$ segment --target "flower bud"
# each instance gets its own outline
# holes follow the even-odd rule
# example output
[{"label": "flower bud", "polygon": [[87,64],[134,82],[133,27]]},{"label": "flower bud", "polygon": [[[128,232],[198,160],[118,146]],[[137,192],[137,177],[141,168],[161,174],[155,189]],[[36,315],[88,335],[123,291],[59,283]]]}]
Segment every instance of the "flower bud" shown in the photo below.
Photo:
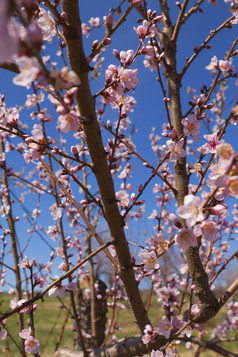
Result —
[{"label": "flower bud", "polygon": [[112,29],[114,20],[113,17],[113,16],[110,12],[106,18],[105,23],[105,24],[107,28],[108,32]]}]

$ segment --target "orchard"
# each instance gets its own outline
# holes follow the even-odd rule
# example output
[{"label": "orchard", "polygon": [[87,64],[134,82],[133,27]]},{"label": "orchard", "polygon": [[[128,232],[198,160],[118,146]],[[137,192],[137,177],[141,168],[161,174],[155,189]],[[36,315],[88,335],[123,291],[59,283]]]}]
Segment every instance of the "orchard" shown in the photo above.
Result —
[{"label": "orchard", "polygon": [[[115,357],[238,356],[237,245],[238,223],[238,89],[237,54],[238,0],[224,0],[117,0],[113,1],[43,0],[0,0],[0,215],[0,356],[72,357],[101,356]],[[46,306],[59,305],[61,320],[49,310],[45,323],[38,323]],[[132,313],[128,322],[136,333],[121,329],[119,321],[128,308]],[[70,346],[64,344],[63,335],[68,332],[71,340]],[[46,349],[51,338],[54,349]],[[156,306],[156,316],[152,315],[152,306]],[[46,339],[42,333],[47,323]],[[51,336],[58,330],[56,340]],[[211,328],[213,320],[219,321]]]}]

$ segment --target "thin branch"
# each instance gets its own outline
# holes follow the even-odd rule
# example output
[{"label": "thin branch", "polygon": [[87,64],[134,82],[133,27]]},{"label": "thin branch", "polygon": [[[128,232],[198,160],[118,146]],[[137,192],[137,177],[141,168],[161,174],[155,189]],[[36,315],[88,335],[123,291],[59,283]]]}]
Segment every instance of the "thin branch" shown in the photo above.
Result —
[{"label": "thin branch", "polygon": [[224,294],[220,297],[219,302],[219,309],[221,309],[231,296],[237,291],[238,287],[238,279],[236,279],[227,289]]},{"label": "thin branch", "polygon": [[92,51],[89,57],[91,60],[100,52],[101,48],[105,46],[105,41],[106,39],[111,37],[114,32],[125,22],[128,15],[131,11],[133,9],[134,5],[135,4],[131,3],[128,8],[115,25],[112,29],[108,31],[103,39],[93,52]]},{"label": "thin branch", "polygon": [[3,314],[1,312],[0,322],[16,313],[17,313],[24,308],[28,306],[33,304],[36,301],[40,300],[44,301],[43,297],[51,288],[58,284],[59,284],[73,274],[79,267],[83,265],[90,259],[101,251],[104,250],[112,244],[111,242],[107,242],[101,246],[89,255],[60,277],[50,284],[44,289],[40,292],[38,293],[32,298],[28,300],[22,304],[18,307],[8,312]]},{"label": "thin branch", "polygon": [[182,337],[178,337],[177,339],[181,341],[190,342],[201,346],[215,352],[219,353],[219,355],[226,357],[238,357],[238,354],[231,352],[225,349],[224,348],[213,343],[193,336],[189,337],[184,336]]},{"label": "thin branch", "polygon": [[237,259],[238,255],[238,249],[231,257],[226,259],[225,263],[224,263],[215,275],[211,280],[210,283],[210,287],[216,279],[220,274],[226,267],[229,262],[236,257]]},{"label": "thin branch", "polygon": [[184,16],[182,20],[183,23],[185,23],[190,16],[191,16],[198,11],[199,7],[204,1],[205,0],[198,0],[196,4],[191,8],[188,11]]},{"label": "thin branch", "polygon": [[184,75],[189,67],[203,49],[206,48],[207,44],[211,41],[211,39],[219,33],[222,29],[226,28],[229,23],[234,19],[234,16],[232,16],[228,19],[215,30],[211,31],[207,38],[205,40],[202,44],[194,53],[188,60],[186,64],[182,70],[179,74],[179,75],[180,81]]},{"label": "thin branch", "polygon": [[178,17],[175,25],[173,33],[171,39],[171,41],[175,41],[176,42],[182,23],[182,20],[188,4],[189,0],[184,0]]},{"label": "thin branch", "polygon": [[[83,211],[83,209],[81,209],[77,203],[71,195],[63,185],[58,179],[53,172],[49,166],[49,165],[46,164],[43,159],[39,158],[40,163],[41,162],[48,172],[53,180],[54,180],[64,193],[69,200],[74,206],[80,215],[83,219],[87,226],[90,230],[92,234],[96,239],[99,244],[99,245],[103,246],[104,245],[101,239],[85,215]],[[113,264],[115,267],[116,268],[117,268],[117,264],[115,260],[107,250],[105,250],[105,253],[109,259]]]}]

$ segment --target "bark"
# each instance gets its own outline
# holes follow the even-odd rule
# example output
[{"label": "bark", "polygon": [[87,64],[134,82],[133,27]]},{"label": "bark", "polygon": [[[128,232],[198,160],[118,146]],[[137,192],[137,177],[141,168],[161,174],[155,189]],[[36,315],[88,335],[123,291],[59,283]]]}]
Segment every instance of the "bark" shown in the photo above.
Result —
[{"label": "bark", "polygon": [[[162,15],[163,13],[163,32],[160,36],[160,40],[165,49],[165,73],[170,101],[170,112],[172,125],[177,131],[180,137],[183,133],[183,126],[181,122],[183,118],[182,114],[180,93],[181,83],[177,70],[176,55],[176,43],[173,39],[173,28],[169,14],[169,10],[167,0],[160,0]],[[215,296],[210,289],[207,275],[202,264],[197,247],[190,247],[186,252],[186,257],[190,273],[192,277],[193,283],[196,287],[196,294],[199,300],[200,312],[196,319],[197,322],[202,322],[206,318],[215,316],[219,308],[218,302]],[[184,197],[188,194],[188,186],[189,182],[186,167],[186,157],[178,159],[174,166],[176,195],[175,195],[178,207],[182,205],[184,201]],[[181,220],[182,225],[185,226],[185,221]]]},{"label": "bark", "polygon": [[[123,357],[142,356],[149,351],[147,346],[142,343],[141,336],[135,336],[121,340],[114,344],[108,345],[101,349],[94,350],[89,353],[89,357],[119,357],[117,356]],[[62,348],[55,353],[53,357],[83,357],[82,352],[77,352],[66,348]]]},{"label": "bark", "polygon": [[88,63],[85,57],[82,39],[81,24],[78,5],[78,0],[61,0],[62,10],[68,15],[68,25],[64,27],[64,35],[66,39],[69,62],[71,69],[75,71],[81,80],[77,97],[77,101],[87,144],[91,159],[94,174],[96,178],[103,203],[105,217],[109,226],[111,238],[115,247],[119,263],[119,273],[124,285],[136,320],[142,332],[146,324],[150,324],[150,321],[145,310],[134,275],[133,269],[130,264],[130,254],[123,227],[124,223],[119,211],[115,196],[114,186],[112,176],[107,163],[106,155],[103,144],[99,124],[98,126],[95,110],[94,99],[91,93],[88,78]]}]

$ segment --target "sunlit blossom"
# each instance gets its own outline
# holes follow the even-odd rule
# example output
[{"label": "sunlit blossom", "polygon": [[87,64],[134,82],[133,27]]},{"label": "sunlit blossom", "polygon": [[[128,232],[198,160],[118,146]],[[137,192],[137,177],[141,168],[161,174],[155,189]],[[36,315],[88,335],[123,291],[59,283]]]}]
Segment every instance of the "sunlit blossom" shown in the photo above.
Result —
[{"label": "sunlit blossom", "polygon": [[204,221],[200,224],[199,224],[194,227],[194,233],[198,238],[200,235],[204,235],[202,236],[209,241],[212,241],[217,231],[217,224],[213,221]]},{"label": "sunlit blossom", "polygon": [[200,197],[190,194],[185,196],[184,201],[184,205],[180,206],[177,210],[177,214],[182,218],[186,219],[186,221],[189,227],[192,227],[196,222],[201,221],[204,219],[203,210],[203,206],[204,202],[202,201]]},{"label": "sunlit blossom", "polygon": [[181,157],[185,157],[186,154],[184,149],[183,148],[184,144],[184,140],[183,138],[176,142],[169,140],[166,142],[168,149],[168,150],[170,154],[170,160],[172,161],[176,161]]},{"label": "sunlit blossom", "polygon": [[191,135],[196,142],[200,141],[198,140],[199,130],[202,122],[197,120],[197,116],[195,114],[191,114],[188,118],[184,118],[182,121],[182,123],[184,126],[184,133],[186,136]]},{"label": "sunlit blossom", "polygon": [[186,251],[189,247],[193,247],[197,246],[197,241],[192,229],[185,228],[181,228],[178,233],[175,237],[175,240],[178,246],[181,251],[186,252]]},{"label": "sunlit blossom", "polygon": [[37,354],[39,351],[39,341],[32,336],[28,337],[25,341],[24,346],[25,344],[25,352],[30,353],[32,353]]},{"label": "sunlit blossom", "polygon": [[155,269],[159,269],[160,266],[159,265],[158,259],[156,253],[153,251],[149,251],[145,249],[139,253],[139,255],[144,265],[144,270],[147,272],[151,272],[155,270]]},{"label": "sunlit blossom", "polygon": [[0,327],[0,340],[2,340],[6,339],[7,335],[7,330],[2,327]]},{"label": "sunlit blossom", "polygon": [[38,23],[43,33],[43,39],[50,43],[51,43],[53,38],[56,34],[57,33],[56,28],[55,20],[50,12],[45,10],[44,8],[40,8],[40,17],[38,21]]},{"label": "sunlit blossom", "polygon": [[13,78],[13,83],[20,86],[25,86],[23,87],[29,88],[31,83],[36,79],[39,74],[40,70],[39,64],[36,58],[32,57],[29,57],[23,56],[19,58],[16,61],[19,68],[20,72],[18,75]]},{"label": "sunlit blossom", "polygon": [[168,339],[170,335],[173,328],[173,326],[170,321],[166,318],[165,319],[164,317],[163,322],[159,322],[158,326],[159,328],[158,333],[163,336],[167,339]]},{"label": "sunlit blossom", "polygon": [[208,70],[218,69],[219,68],[218,64],[218,60],[216,56],[213,56],[209,65],[208,64],[205,68]]}]

